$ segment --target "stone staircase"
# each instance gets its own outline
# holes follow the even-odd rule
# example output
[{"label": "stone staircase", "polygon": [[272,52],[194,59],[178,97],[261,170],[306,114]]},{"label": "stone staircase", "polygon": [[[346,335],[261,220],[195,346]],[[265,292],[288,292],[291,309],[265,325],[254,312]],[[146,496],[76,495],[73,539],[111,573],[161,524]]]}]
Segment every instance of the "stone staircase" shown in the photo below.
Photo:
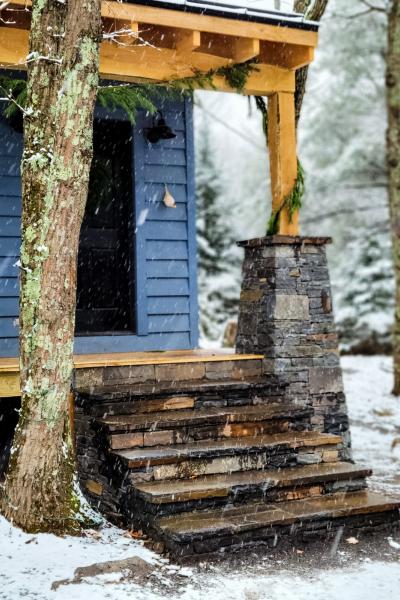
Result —
[{"label": "stone staircase", "polygon": [[170,367],[163,380],[112,384],[106,377],[96,388],[77,390],[76,418],[78,457],[82,484],[91,499],[111,519],[143,531],[176,557],[198,556],[258,544],[274,547],[281,541],[323,536],[345,526],[349,531],[370,530],[398,526],[400,503],[366,491],[366,478],[371,472],[343,460],[342,438],[338,435],[313,431],[310,426],[313,408],[286,402],[273,380],[262,375],[260,358],[248,357],[243,368],[234,360],[228,369],[226,361],[213,362],[211,370],[195,368],[193,372],[203,375],[194,379],[180,378],[179,368],[187,374],[187,365]]}]

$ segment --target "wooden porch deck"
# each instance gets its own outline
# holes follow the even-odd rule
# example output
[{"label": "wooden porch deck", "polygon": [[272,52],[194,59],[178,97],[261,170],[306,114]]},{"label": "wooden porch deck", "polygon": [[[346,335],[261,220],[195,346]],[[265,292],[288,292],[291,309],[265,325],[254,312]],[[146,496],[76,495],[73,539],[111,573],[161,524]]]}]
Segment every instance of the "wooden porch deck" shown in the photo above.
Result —
[{"label": "wooden porch deck", "polygon": [[[191,351],[185,350],[147,352],[112,353],[106,354],[83,354],[74,356],[74,363],[75,369],[82,369],[110,367],[174,364],[237,361],[263,359],[263,355],[245,354],[235,354],[234,350],[224,349],[216,349],[210,350],[196,349]],[[19,360],[16,356],[12,358],[0,358],[0,397],[20,396],[19,381]]]}]

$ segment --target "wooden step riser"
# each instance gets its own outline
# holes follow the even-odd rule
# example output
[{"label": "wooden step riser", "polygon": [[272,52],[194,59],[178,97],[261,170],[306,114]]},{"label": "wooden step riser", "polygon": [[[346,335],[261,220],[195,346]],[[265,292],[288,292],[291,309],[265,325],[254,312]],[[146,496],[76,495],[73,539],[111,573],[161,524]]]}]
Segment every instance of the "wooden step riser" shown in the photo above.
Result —
[{"label": "wooden step riser", "polygon": [[235,425],[239,427],[243,425],[252,425],[274,423],[284,422],[305,425],[309,422],[309,415],[306,413],[297,413],[290,414],[288,413],[271,415],[263,414],[253,415],[247,414],[245,410],[240,414],[234,415],[212,415],[193,412],[190,417],[170,418],[166,417],[162,419],[158,417],[153,419],[151,416],[143,422],[133,420],[131,423],[113,425],[111,426],[100,424],[99,429],[103,428],[112,437],[123,434],[146,433],[167,431],[172,429],[177,430],[184,430],[185,428],[200,429],[204,427],[223,427],[231,425]]},{"label": "wooden step riser", "polygon": [[180,392],[179,388],[174,389],[173,393],[169,392],[161,395],[156,393],[149,395],[143,394],[136,398],[132,398],[128,396],[124,399],[116,401],[102,401],[98,399],[87,407],[93,417],[99,418],[111,415],[128,415],[140,413],[149,413],[182,409],[202,409],[210,407],[222,408],[227,407],[261,405],[279,402],[282,398],[281,391],[273,396],[270,391],[270,386],[266,385],[264,390],[260,388],[256,390],[251,387],[239,390],[224,389],[222,383],[219,391],[189,393],[184,390]]},{"label": "wooden step riser", "polygon": [[366,479],[361,479],[348,479],[340,481],[334,481],[318,482],[310,484],[264,489],[260,486],[251,486],[247,488],[226,490],[221,489],[208,497],[201,497],[201,493],[197,498],[193,497],[189,499],[177,498],[175,502],[159,504],[150,502],[140,493],[133,491],[131,503],[139,513],[144,515],[146,521],[151,522],[158,518],[194,511],[205,510],[222,509],[226,506],[234,506],[247,505],[252,502],[262,502],[269,503],[314,498],[339,493],[354,492],[366,489]]},{"label": "wooden step riser", "polygon": [[206,536],[187,541],[181,541],[156,529],[154,533],[157,538],[163,540],[165,546],[165,550],[171,553],[175,559],[199,559],[223,554],[240,552],[242,556],[246,549],[265,548],[275,551],[280,549],[292,552],[294,546],[304,547],[305,542],[320,541],[326,544],[332,543],[339,529],[343,529],[345,537],[355,537],[359,539],[364,535],[372,535],[378,533],[394,534],[400,531],[399,510],[389,510],[384,512],[333,518],[317,518],[288,525],[263,527],[243,532],[228,532],[224,535],[218,535]]},{"label": "wooden step riser", "polygon": [[[157,384],[165,382],[173,382],[177,383],[192,380],[222,381],[226,379],[242,380],[251,377],[261,377],[263,373],[262,358],[257,358],[228,360],[224,359],[220,360],[200,361],[187,361],[158,364],[155,360],[154,364],[130,365],[123,365],[103,368],[101,381],[103,385],[110,385],[142,384],[146,383]],[[76,384],[79,388],[92,384],[99,379],[98,369],[93,375],[88,368],[86,373],[79,372]]]},{"label": "wooden step riser", "polygon": [[298,407],[281,403],[273,403],[268,406],[228,407],[212,407],[202,410],[187,409],[171,411],[163,411],[156,413],[143,413],[135,415],[116,415],[97,420],[95,426],[113,436],[119,434],[125,434],[137,432],[154,432],[172,429],[181,429],[187,427],[198,427],[234,424],[253,423],[259,423],[285,421],[303,425],[308,423],[313,411],[308,407]]},{"label": "wooden step riser", "polygon": [[273,534],[277,539],[285,532],[289,532],[294,538],[299,530],[326,532],[331,526],[348,526],[355,522],[361,527],[368,527],[372,522],[383,524],[390,514],[395,513],[398,524],[400,519],[399,512],[400,502],[395,499],[364,491],[346,494],[337,493],[319,498],[268,504],[263,502],[221,510],[196,512],[158,519],[157,524],[160,533],[174,543],[191,546],[195,554],[235,544],[240,541],[245,544],[269,537]]},{"label": "wooden step riser", "polygon": [[120,465],[119,470],[123,473],[130,468],[131,472],[130,480],[133,484],[140,481],[158,481],[168,479],[181,479],[197,477],[205,475],[229,473],[244,471],[272,469],[294,467],[300,465],[337,462],[339,458],[339,452],[336,445],[325,445],[316,447],[311,446],[296,448],[288,448],[284,446],[277,446],[270,448],[249,450],[244,453],[228,453],[224,455],[203,457],[180,460],[180,457],[153,459],[149,461],[121,461],[118,457],[114,458]]},{"label": "wooden step riser", "polygon": [[194,442],[202,440],[213,440],[229,438],[249,437],[253,437],[265,434],[283,433],[289,431],[304,431],[309,429],[308,423],[303,421],[298,422],[294,425],[288,421],[282,420],[267,421],[258,423],[232,423],[212,426],[212,425],[188,427],[177,427],[173,430],[169,429],[158,431],[151,431],[122,434],[117,434],[108,436],[108,441],[109,447],[113,450],[120,450],[141,447],[150,447],[163,445],[182,444]]}]

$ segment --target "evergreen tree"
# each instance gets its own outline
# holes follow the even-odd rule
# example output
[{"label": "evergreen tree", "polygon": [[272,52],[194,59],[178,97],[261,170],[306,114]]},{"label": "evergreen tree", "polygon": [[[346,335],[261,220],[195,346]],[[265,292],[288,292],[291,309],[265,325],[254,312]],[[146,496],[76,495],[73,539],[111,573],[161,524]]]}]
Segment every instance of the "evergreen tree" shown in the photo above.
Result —
[{"label": "evergreen tree", "polygon": [[388,171],[388,192],[390,211],[390,224],[394,264],[396,304],[393,341],[394,369],[394,384],[393,393],[399,396],[400,392],[400,234],[399,230],[400,208],[400,123],[399,114],[400,80],[400,0],[393,0],[389,3],[388,24],[388,47],[386,59],[386,91],[388,122],[386,163]]},{"label": "evergreen tree", "polygon": [[237,255],[235,251],[235,237],[229,226],[221,200],[222,187],[215,161],[215,156],[210,142],[208,121],[203,117],[197,143],[196,180],[197,226],[199,299],[200,305],[200,332],[203,340],[219,340],[223,334],[224,328],[229,318],[236,316],[239,296],[239,284],[237,276]]},{"label": "evergreen tree", "polygon": [[337,288],[337,301],[341,308],[337,314],[337,318],[342,346],[346,350],[350,349],[364,353],[373,353],[387,351],[390,346],[390,335],[394,302],[394,292],[393,271],[391,257],[391,245],[389,236],[383,236],[375,235],[353,240],[347,247],[351,255],[351,260],[345,262],[343,267],[342,280],[346,284]]},{"label": "evergreen tree", "polygon": [[299,127],[300,151],[307,174],[307,192],[302,214],[302,231],[309,235],[331,235],[335,241],[330,251],[331,272],[339,333],[347,349],[376,348],[387,342],[391,330],[393,302],[388,295],[388,290],[393,290],[387,197],[387,175],[385,161],[385,132],[387,126],[385,104],[385,63],[387,18],[382,11],[365,11],[365,4],[360,0],[329,0],[327,18],[322,24],[316,62],[311,66],[309,82],[312,93],[306,95]]},{"label": "evergreen tree", "polygon": [[205,124],[202,131],[197,159],[196,181],[197,225],[199,263],[208,275],[217,275],[222,273],[222,266],[219,261],[219,257],[223,254],[226,248],[226,240],[228,232],[219,212],[218,200],[221,193],[221,186],[210,144],[208,124],[204,118]]}]

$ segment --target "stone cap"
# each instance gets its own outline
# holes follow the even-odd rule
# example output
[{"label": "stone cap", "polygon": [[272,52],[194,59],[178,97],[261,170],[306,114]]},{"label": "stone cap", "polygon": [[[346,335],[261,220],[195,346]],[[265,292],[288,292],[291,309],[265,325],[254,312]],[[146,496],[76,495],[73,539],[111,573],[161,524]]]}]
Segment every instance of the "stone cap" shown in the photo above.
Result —
[{"label": "stone cap", "polygon": [[295,236],[273,235],[274,236],[269,236],[236,242],[239,247],[250,247],[254,248],[258,247],[280,245],[296,245],[300,246],[305,245],[324,245],[332,243],[332,238],[328,237],[311,237]]}]

